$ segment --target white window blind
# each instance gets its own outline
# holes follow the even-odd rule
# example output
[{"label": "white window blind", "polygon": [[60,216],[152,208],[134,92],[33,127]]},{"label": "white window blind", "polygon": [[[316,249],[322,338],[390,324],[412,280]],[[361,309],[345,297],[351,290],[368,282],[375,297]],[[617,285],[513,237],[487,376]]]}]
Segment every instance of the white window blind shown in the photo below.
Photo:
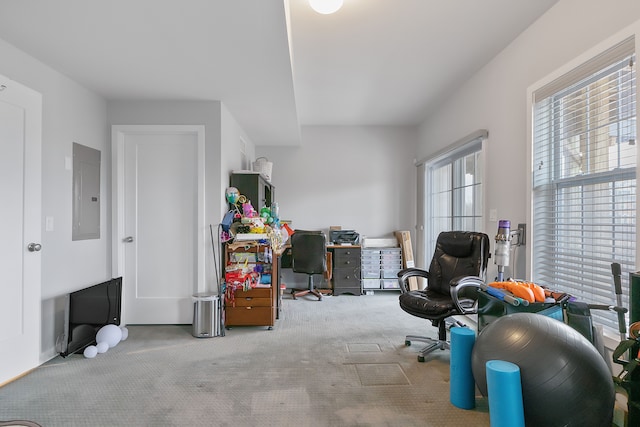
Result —
[{"label": "white window blind", "polygon": [[435,249],[435,244],[438,234],[443,231],[459,230],[464,231],[477,231],[483,228],[482,214],[483,210],[482,183],[483,170],[481,153],[483,140],[487,137],[486,131],[482,131],[465,141],[463,145],[457,144],[457,148],[428,162],[426,166],[426,183],[425,188],[427,193],[425,215],[426,232],[425,247],[425,255],[429,258]]},{"label": "white window blind", "polygon": [[[611,266],[612,262],[620,263],[624,272],[634,271],[636,239],[636,77],[633,39],[629,39],[534,93],[533,152],[533,187],[532,278],[537,282],[571,294],[581,301],[596,304],[615,304]],[[605,311],[593,311],[595,321],[617,330],[617,317]],[[628,274],[622,274],[624,302],[628,307]]]}]

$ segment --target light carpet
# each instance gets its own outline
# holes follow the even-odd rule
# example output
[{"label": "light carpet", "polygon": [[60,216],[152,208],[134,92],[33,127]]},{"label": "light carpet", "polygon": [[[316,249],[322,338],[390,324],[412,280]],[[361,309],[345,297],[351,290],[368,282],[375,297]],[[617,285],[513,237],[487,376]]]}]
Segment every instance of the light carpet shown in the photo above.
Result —
[{"label": "light carpet", "polygon": [[76,355],[55,358],[29,374],[0,388],[0,420],[23,419],[35,421],[44,427],[81,426],[409,426],[457,427],[490,426],[486,399],[478,396],[474,410],[457,409],[449,401],[449,351],[438,351],[423,363],[417,361],[416,352],[419,346],[404,347],[404,336],[413,333],[435,335],[437,330],[428,321],[408,315],[398,307],[398,292],[379,292],[374,295],[325,297],[321,302],[314,298],[284,299],[282,313],[273,331],[262,327],[235,327],[226,331],[226,337],[193,338],[190,325],[128,326],[129,338],[92,360]]}]

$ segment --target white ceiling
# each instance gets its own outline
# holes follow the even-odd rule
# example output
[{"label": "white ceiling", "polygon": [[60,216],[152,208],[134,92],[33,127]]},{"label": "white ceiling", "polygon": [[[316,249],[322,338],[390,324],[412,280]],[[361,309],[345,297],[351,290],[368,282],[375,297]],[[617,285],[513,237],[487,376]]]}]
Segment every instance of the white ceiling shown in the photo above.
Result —
[{"label": "white ceiling", "polygon": [[22,50],[108,99],[193,100],[222,100],[256,145],[294,145],[300,143],[300,125],[414,125],[420,123],[437,103],[484,65],[558,0],[344,0],[344,7],[334,15],[321,15],[312,11],[305,0],[0,0],[0,38]]}]

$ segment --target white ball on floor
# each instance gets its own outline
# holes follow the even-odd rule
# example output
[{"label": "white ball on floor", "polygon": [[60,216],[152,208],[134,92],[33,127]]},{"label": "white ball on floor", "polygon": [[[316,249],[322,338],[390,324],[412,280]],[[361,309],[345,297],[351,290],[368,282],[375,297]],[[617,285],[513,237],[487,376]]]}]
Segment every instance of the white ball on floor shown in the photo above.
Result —
[{"label": "white ball on floor", "polygon": [[110,324],[104,326],[100,328],[96,335],[96,342],[99,343],[103,342],[107,342],[109,348],[115,347],[120,341],[122,337],[122,330],[116,325]]},{"label": "white ball on floor", "polygon": [[105,353],[109,348],[109,346],[107,342],[106,341],[102,341],[102,342],[97,343],[96,347],[97,349],[97,353]]},{"label": "white ball on floor", "polygon": [[121,340],[123,341],[127,339],[128,337],[128,333],[129,333],[127,328],[123,326],[123,327],[120,328],[122,332],[122,336]]},{"label": "white ball on floor", "polygon": [[83,353],[85,358],[95,358],[98,352],[97,347],[92,345],[87,347],[86,347]]}]

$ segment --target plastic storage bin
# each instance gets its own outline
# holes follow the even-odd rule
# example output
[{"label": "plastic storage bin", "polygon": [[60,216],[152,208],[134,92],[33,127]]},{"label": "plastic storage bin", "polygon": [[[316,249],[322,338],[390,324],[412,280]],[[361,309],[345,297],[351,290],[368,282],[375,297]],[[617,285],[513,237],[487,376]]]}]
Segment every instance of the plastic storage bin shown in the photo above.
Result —
[{"label": "plastic storage bin", "polygon": [[527,306],[522,305],[514,306],[498,299],[479,289],[478,294],[478,319],[477,328],[479,332],[490,323],[498,318],[509,314],[522,312],[531,313],[535,313],[553,318],[557,320],[563,321],[563,308],[561,304],[557,303],[531,303]]}]

